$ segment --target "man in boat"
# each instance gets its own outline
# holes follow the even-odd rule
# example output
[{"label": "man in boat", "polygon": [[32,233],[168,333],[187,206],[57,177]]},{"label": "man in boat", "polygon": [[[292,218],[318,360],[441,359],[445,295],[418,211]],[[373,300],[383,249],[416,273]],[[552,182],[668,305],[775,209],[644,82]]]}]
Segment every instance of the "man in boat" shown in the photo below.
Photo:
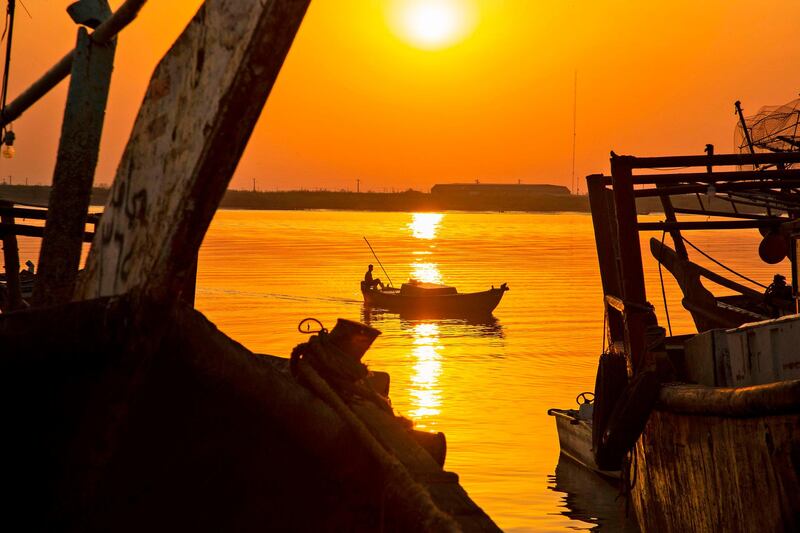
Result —
[{"label": "man in boat", "polygon": [[774,317],[778,317],[782,315],[782,311],[792,300],[792,291],[791,286],[787,285],[785,277],[780,274],[775,274],[773,281],[766,290],[764,300],[766,305]]},{"label": "man in boat", "polygon": [[372,289],[379,286],[381,290],[384,286],[379,278],[373,278],[372,273],[374,266],[369,263],[367,272],[365,273],[364,280],[365,287],[368,289]]}]

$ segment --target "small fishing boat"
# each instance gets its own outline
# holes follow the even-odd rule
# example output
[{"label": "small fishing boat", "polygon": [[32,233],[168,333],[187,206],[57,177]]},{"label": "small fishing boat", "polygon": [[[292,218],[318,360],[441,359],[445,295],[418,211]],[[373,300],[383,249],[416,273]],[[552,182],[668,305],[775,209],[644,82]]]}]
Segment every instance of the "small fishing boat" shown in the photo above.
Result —
[{"label": "small fishing boat", "polygon": [[547,411],[548,415],[555,417],[557,430],[561,452],[572,460],[604,477],[618,480],[620,476],[620,470],[603,470],[596,464],[592,447],[592,427],[594,394],[590,392],[582,392],[576,399],[579,409],[562,409],[552,408]]},{"label": "small fishing boat", "polygon": [[493,287],[487,291],[470,293],[459,293],[455,287],[432,283],[422,282],[413,279],[406,283],[402,284],[401,288],[385,287],[380,289],[368,287],[362,280],[361,287],[365,305],[369,307],[381,308],[408,316],[445,318],[452,317],[470,317],[490,315],[500,302],[505,291],[509,290],[505,282],[498,288]]}]

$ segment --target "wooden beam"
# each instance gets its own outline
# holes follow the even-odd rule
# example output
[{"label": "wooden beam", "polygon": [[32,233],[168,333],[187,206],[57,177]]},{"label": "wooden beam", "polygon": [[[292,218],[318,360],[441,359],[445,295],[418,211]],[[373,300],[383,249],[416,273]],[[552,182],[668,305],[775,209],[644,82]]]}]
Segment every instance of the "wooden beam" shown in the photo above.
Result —
[{"label": "wooden beam", "polygon": [[0,205],[0,214],[7,215],[17,218],[40,220],[46,220],[47,216],[47,209],[41,209],[25,208],[15,207],[12,204],[8,205]]},{"label": "wooden beam", "polygon": [[629,164],[632,169],[694,167],[719,166],[739,166],[787,164],[800,163],[800,151],[790,153],[727,154],[686,156],[647,157],[615,156],[629,158]]},{"label": "wooden beam", "polygon": [[735,229],[743,229],[767,227],[779,226],[784,222],[788,221],[788,218],[766,218],[761,220],[747,220],[703,221],[669,222],[639,222],[636,227],[640,231],[664,231],[685,230],[712,230]]},{"label": "wooden beam", "polygon": [[[600,273],[600,276],[604,294],[621,294],[621,281],[614,246],[616,231],[613,227],[613,198],[609,198],[610,191],[603,186],[604,177],[600,175],[590,175],[586,179]],[[620,315],[609,314],[608,330],[610,343],[624,341],[624,324]]]},{"label": "wooden beam", "polygon": [[[679,228],[670,229],[670,234],[676,249],[676,251],[680,257],[684,259],[688,258],[688,253]],[[660,195],[660,198],[666,219],[668,222],[673,223],[677,221],[676,216],[676,212],[668,194]],[[657,188],[662,188],[662,185],[657,185]]]},{"label": "wooden beam", "polygon": [[[622,282],[622,298],[627,302],[643,306],[647,305],[639,236],[637,228],[637,216],[631,170],[631,157],[614,157],[611,162],[614,196]],[[645,335],[649,316],[642,313],[625,313],[625,320],[628,336],[627,343],[632,372],[638,372],[643,364],[647,348]]]},{"label": "wooden beam", "polygon": [[[14,223],[0,223],[0,236],[11,235],[30,237],[42,238],[44,234],[44,227],[42,226],[27,225]],[[82,237],[83,241],[89,243],[93,240],[95,233],[93,232],[84,232]]]},{"label": "wooden beam", "polygon": [[40,251],[38,271],[33,300],[33,305],[50,305],[67,302],[72,298],[80,262],[83,240],[97,161],[113,67],[116,43],[114,39],[103,45],[92,43],[86,28],[79,28],[53,180],[43,239]]},{"label": "wooden beam", "polygon": [[650,238],[650,245],[651,253],[656,260],[661,263],[673,274],[678,274],[676,266],[681,260],[698,275],[703,277],[721,286],[729,289],[743,295],[747,296],[756,301],[763,301],[764,294],[751,288],[724,277],[689,260],[677,257],[670,255],[676,253],[667,246],[661,244],[656,238]]},{"label": "wooden beam", "polygon": [[[47,220],[47,209],[41,209],[21,207],[17,207],[12,205],[4,206],[0,203],[0,214],[6,214],[18,219]],[[102,213],[91,213],[87,215],[86,223],[91,224],[97,224],[102,216]]]},{"label": "wooden beam", "polygon": [[698,173],[674,173],[635,175],[633,179],[635,184],[662,184],[666,185],[673,184],[709,183],[770,180],[800,180],[800,170],[796,169],[782,170],[746,171],[725,171],[710,173],[706,172]]},{"label": "wooden beam", "polygon": [[173,298],[179,295],[211,221],[279,72],[308,6],[310,0],[263,0],[259,2],[243,2],[235,0],[207,0],[158,66],[154,73],[120,164],[76,296],[82,298],[121,294],[137,288]]},{"label": "wooden beam", "polygon": [[[18,246],[16,235],[4,232],[0,234],[2,238],[3,248],[4,263],[6,278],[6,295],[5,310],[12,310],[20,309],[23,305],[19,274],[20,266]],[[7,214],[0,214],[0,226],[10,225],[14,225],[14,218]]]},{"label": "wooden beam", "polygon": [[[761,181],[735,182],[715,183],[714,187],[717,193],[731,191],[764,191],[772,189],[780,189],[788,187],[800,187],[800,180],[765,180]],[[640,189],[635,191],[636,198],[645,197],[663,196],[663,194],[676,195],[683,194],[706,193],[710,185],[704,184],[696,185],[680,185],[666,186],[653,189]]]},{"label": "wooden beam", "polygon": [[[635,185],[662,184],[666,185],[677,184],[686,184],[750,181],[792,179],[800,179],[800,169],[778,169],[755,171],[751,170],[706,172],[668,173],[639,174],[632,177]],[[611,176],[604,176],[604,185],[611,185]]]},{"label": "wooden beam", "polygon": [[766,216],[752,213],[732,212],[718,211],[702,209],[682,208],[673,208],[674,212],[678,214],[683,214],[707,216],[756,220],[767,218]]}]

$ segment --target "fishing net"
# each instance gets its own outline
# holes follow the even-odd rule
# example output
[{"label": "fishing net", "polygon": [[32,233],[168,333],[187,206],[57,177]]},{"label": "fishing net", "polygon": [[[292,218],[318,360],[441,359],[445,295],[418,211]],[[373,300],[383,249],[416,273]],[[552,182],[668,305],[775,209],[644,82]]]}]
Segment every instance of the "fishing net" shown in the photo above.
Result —
[{"label": "fishing net", "polygon": [[[747,130],[754,152],[791,152],[800,151],[800,97],[784,105],[770,106],[764,106],[754,115],[745,118]],[[734,137],[736,149],[741,153],[750,153],[750,147],[741,122],[737,122]]]}]

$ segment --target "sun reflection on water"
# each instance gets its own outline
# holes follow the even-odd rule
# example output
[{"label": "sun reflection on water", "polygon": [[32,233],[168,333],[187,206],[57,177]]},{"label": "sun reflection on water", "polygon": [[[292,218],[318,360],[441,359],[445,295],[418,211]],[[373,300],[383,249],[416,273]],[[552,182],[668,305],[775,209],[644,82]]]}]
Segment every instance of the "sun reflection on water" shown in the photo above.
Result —
[{"label": "sun reflection on water", "polygon": [[439,352],[442,348],[439,342],[439,328],[437,324],[431,323],[420,323],[414,326],[414,346],[412,353],[415,360],[411,377],[410,401],[414,407],[409,413],[416,423],[416,427],[423,428],[427,426],[427,418],[436,416],[440,414],[441,398],[441,390],[439,384],[439,379],[441,372],[441,356]]},{"label": "sun reflection on water", "polygon": [[444,215],[437,213],[412,213],[412,221],[407,225],[409,229],[411,229],[413,237],[420,239],[431,240],[436,238],[436,234]]},{"label": "sun reflection on water", "polygon": [[423,282],[434,283],[442,283],[442,277],[439,271],[437,264],[432,262],[416,262],[411,264],[412,269],[411,276],[412,278]]}]

